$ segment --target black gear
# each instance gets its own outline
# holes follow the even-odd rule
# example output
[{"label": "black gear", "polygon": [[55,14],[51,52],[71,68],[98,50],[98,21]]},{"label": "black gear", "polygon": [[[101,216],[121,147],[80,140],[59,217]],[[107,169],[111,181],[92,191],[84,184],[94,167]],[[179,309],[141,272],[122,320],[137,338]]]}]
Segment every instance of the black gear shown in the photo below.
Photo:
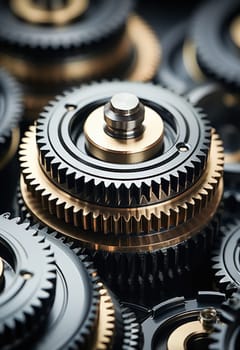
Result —
[{"label": "black gear", "polygon": [[215,1],[207,2],[199,8],[193,20],[193,25],[192,29],[194,42],[197,49],[197,55],[199,63],[204,72],[208,75],[223,83],[230,88],[237,89],[239,90],[240,85],[239,49],[232,43],[229,33],[229,25],[234,16],[238,14],[240,9],[238,0],[231,0],[217,2]]},{"label": "black gear", "polygon": [[240,329],[239,325],[240,321],[240,291],[232,295],[232,297],[222,304],[221,311],[222,317],[222,321],[220,324],[216,324],[214,332],[210,336],[211,342],[209,346],[209,350],[238,350],[240,342]]},{"label": "black gear", "polygon": [[[238,157],[238,153],[240,149],[239,133],[240,129],[239,115],[240,111],[240,105],[236,96],[229,94],[223,87],[218,84],[211,83],[207,83],[192,89],[187,95],[188,100],[197,107],[202,108],[206,113],[213,126],[217,131],[223,141],[225,157],[224,172],[225,187],[237,188],[239,183],[240,165]],[[228,104],[229,99],[232,99],[234,103]]]},{"label": "black gear", "polygon": [[111,0],[97,1],[90,1],[90,5],[85,14],[80,20],[54,30],[51,26],[44,26],[32,24],[25,22],[14,15],[10,7],[10,2],[5,0],[1,2],[0,21],[1,25],[0,32],[0,43],[5,46],[10,50],[25,50],[35,56],[33,50],[37,50],[37,57],[50,59],[46,54],[50,51],[58,57],[60,51],[66,55],[67,50],[71,50],[76,53],[78,49],[85,50],[87,46],[91,45],[96,48],[102,44],[103,40],[108,40],[113,41],[117,36],[119,32],[123,30],[129,13],[132,7],[132,0],[123,0],[117,3]]},{"label": "black gear", "polygon": [[173,27],[169,32],[166,33],[161,41],[162,54],[161,63],[159,71],[157,75],[157,81],[161,84],[175,91],[179,94],[183,94],[187,92],[197,84],[188,73],[184,64],[183,59],[183,47],[187,34],[188,36],[189,23],[183,22]]},{"label": "black gear", "polygon": [[0,294],[0,307],[1,311],[0,318],[0,343],[1,349],[9,349],[9,346],[18,346],[36,332],[46,318],[53,303],[55,293],[56,275],[54,256],[49,244],[42,234],[33,229],[28,228],[29,224],[19,224],[17,219],[8,219],[8,215],[0,215],[0,255],[4,265],[4,272],[5,284],[3,289]]},{"label": "black gear", "polygon": [[80,250],[73,247],[72,244],[63,244],[64,240],[56,239],[56,233],[46,235],[46,230],[42,229],[39,231],[44,235],[46,240],[51,246],[54,252],[56,261],[57,279],[56,296],[50,313],[45,323],[44,328],[35,344],[31,344],[31,349],[81,349],[90,344],[92,340],[91,337],[98,314],[99,303],[100,297],[98,284],[98,279],[91,263],[86,256],[82,255]]},{"label": "black gear", "polygon": [[[109,287],[118,295],[122,297],[127,295],[128,300],[135,302],[138,300],[148,304],[155,300],[156,287],[160,289],[157,299],[166,297],[167,284],[175,285],[178,278],[184,278],[187,271],[195,271],[197,267],[203,266],[203,263],[210,260],[210,248],[217,238],[220,224],[220,213],[218,213],[207,227],[191,239],[175,246],[153,252],[132,252],[134,253],[109,252],[102,250],[95,251],[87,249],[84,251],[91,256],[98,269],[100,275]],[[152,300],[148,300],[150,295],[152,295]]]},{"label": "black gear", "polygon": [[0,71],[0,99],[1,103],[0,116],[0,156],[2,152],[2,148],[4,148],[4,143],[8,142],[11,137],[12,130],[17,127],[23,112],[22,99],[21,91],[20,87],[17,83],[5,70],[1,68]]},{"label": "black gear", "polygon": [[225,291],[230,294],[240,288],[240,263],[239,265],[240,257],[239,241],[240,237],[240,220],[229,220],[221,229],[221,234],[218,242],[213,253],[212,260],[213,264],[212,268],[215,273],[215,277],[218,282],[220,289]]},{"label": "black gear", "polygon": [[[36,138],[41,157],[40,158],[47,175],[51,177],[53,182],[57,185],[80,199],[119,207],[140,205],[143,198],[149,202],[159,200],[160,187],[165,194],[173,196],[189,187],[194,179],[199,177],[205,167],[210,140],[211,130],[206,118],[200,111],[195,109],[183,99],[164,89],[148,84],[116,82],[96,84],[68,92],[51,103],[40,116],[37,122]],[[82,126],[85,119],[92,110],[108,101],[113,94],[124,90],[136,94],[147,105],[157,110],[163,119],[168,135],[164,140],[165,146],[164,152],[150,160],[136,164],[121,164],[107,163],[92,157],[86,151],[82,139]],[[191,148],[189,152],[182,152],[174,151],[172,146],[177,144],[189,144]],[[75,110],[68,113],[66,109],[69,105],[74,106]],[[71,129],[65,126],[72,125]]]},{"label": "black gear", "polygon": [[[196,299],[185,299],[182,297],[174,298],[163,302],[156,306],[152,309],[148,318],[142,323],[143,341],[142,348],[143,350],[156,349],[162,350],[168,348],[167,344],[170,334],[177,328],[189,322],[198,321],[199,314],[201,310],[212,307],[218,312],[220,311],[221,304],[225,299],[223,294],[215,292],[200,292]],[[205,346],[203,347],[195,347],[198,348],[208,348]]]},{"label": "black gear", "polygon": [[[31,349],[35,350],[46,349],[82,349],[94,347],[99,332],[98,325],[100,313],[104,311],[100,307],[100,301],[106,291],[99,279],[97,273],[87,255],[82,254],[82,251],[72,242],[66,242],[68,241],[55,232],[50,233],[46,228],[39,228],[39,224],[32,227],[36,229],[44,236],[46,241],[50,244],[53,250],[56,261],[57,279],[55,299],[51,310],[40,333],[36,338],[35,342],[31,342]],[[133,312],[130,312],[126,307],[121,307],[113,295],[109,294],[109,299],[110,303],[107,309],[113,305],[114,315],[110,312],[110,324],[107,324],[106,332],[102,336],[102,340],[111,345],[111,349],[120,349],[133,350],[138,348],[140,335],[140,327]],[[115,330],[113,334],[110,333],[113,325]],[[103,322],[108,322],[105,318]],[[104,345],[100,341],[98,344]]]}]

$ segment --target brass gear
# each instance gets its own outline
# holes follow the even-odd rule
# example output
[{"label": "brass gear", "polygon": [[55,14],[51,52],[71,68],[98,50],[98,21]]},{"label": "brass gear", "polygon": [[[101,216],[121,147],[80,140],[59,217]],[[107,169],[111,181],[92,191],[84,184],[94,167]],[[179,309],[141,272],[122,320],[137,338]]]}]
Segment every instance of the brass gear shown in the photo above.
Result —
[{"label": "brass gear", "polygon": [[98,323],[98,329],[96,343],[96,350],[106,350],[111,348],[115,331],[115,315],[114,306],[110,296],[107,290],[100,281],[98,284],[100,289],[100,311]]},{"label": "brass gear", "polygon": [[[208,165],[203,175],[195,185],[180,195],[161,203],[143,206],[135,208],[122,208],[106,207],[77,199],[53,185],[44,173],[43,173],[38,161],[38,154],[35,139],[35,127],[31,127],[30,131],[26,133],[26,137],[22,141],[20,153],[20,161],[22,170],[22,174],[28,190],[50,214],[61,220],[82,230],[89,230],[95,232],[122,234],[140,234],[144,232],[145,234],[160,230],[163,228],[168,230],[172,226],[177,226],[192,218],[214,202],[218,205],[221,196],[222,188],[221,182],[223,163],[223,151],[222,144],[217,134],[213,131],[212,134],[212,143],[210,151]],[[22,193],[26,191],[22,180]]]}]

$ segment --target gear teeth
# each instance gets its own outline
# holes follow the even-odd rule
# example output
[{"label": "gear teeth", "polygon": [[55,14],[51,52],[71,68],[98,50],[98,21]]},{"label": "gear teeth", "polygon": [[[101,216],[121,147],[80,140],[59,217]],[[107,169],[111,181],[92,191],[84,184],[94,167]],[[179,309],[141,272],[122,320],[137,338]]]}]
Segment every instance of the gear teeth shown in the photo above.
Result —
[{"label": "gear teeth", "polygon": [[32,228],[28,222],[21,222],[20,218],[10,218],[3,214],[0,217],[1,221],[4,220],[8,221],[8,229],[16,233],[16,237],[21,230],[33,238],[31,238],[39,247],[43,253],[46,266],[41,279],[41,288],[33,293],[36,294],[32,296],[31,300],[27,301],[25,306],[17,309],[13,316],[1,321],[0,334],[6,340],[3,340],[12,344],[13,339],[19,339],[20,335],[24,333],[24,338],[31,330],[35,331],[35,325],[34,327],[35,321],[42,322],[48,313],[53,303],[55,293],[56,277],[56,271],[54,254],[49,244],[42,233]]},{"label": "gear teeth", "polygon": [[[52,110],[58,104],[57,98],[53,103],[54,107],[49,106],[46,112],[41,114],[38,120],[36,130],[36,138],[40,156],[40,161],[48,176],[61,185],[65,187],[74,194],[77,194],[78,197],[90,202],[96,202],[96,200],[104,205],[127,207],[138,205],[144,205],[145,203],[155,199],[159,201],[168,196],[174,196],[179,190],[183,191],[199,178],[202,172],[206,167],[211,139],[211,127],[205,115],[202,111],[189,105],[198,115],[204,129],[204,140],[202,146],[194,156],[187,162],[179,167],[178,171],[168,175],[161,176],[157,179],[152,179],[137,180],[133,182],[116,183],[109,180],[97,180],[89,174],[73,171],[68,168],[57,155],[50,151],[45,138],[44,132],[47,119]],[[69,96],[70,98],[70,93],[68,92],[59,97],[59,101]],[[79,89],[74,89],[76,94]]]},{"label": "gear teeth", "polygon": [[[77,22],[73,25],[77,26],[80,31],[81,35],[78,35],[78,29],[74,36],[73,31],[70,35],[67,30],[61,36],[56,30],[55,36],[53,31],[48,35],[44,32],[41,31],[41,26],[36,24],[35,28],[40,32],[36,35],[29,35],[29,30],[24,29],[25,23],[22,28],[17,22],[17,31],[9,30],[9,26],[7,21],[1,28],[0,35],[1,42],[10,46],[16,47],[22,50],[33,51],[37,50],[43,53],[50,50],[55,54],[62,50],[66,52],[71,50],[71,52],[91,46],[95,47],[115,34],[121,29],[122,29],[133,7],[133,1],[123,0],[118,7],[117,12],[118,16],[114,15],[114,9],[116,12],[116,6],[111,5],[111,1],[104,5],[103,3],[103,8],[98,9],[104,22],[97,31],[95,25],[88,25],[88,20],[86,20],[79,26]],[[3,8],[2,11],[8,17],[13,17],[10,10]],[[107,14],[109,14],[107,22],[106,20]],[[103,9],[106,5],[108,10]],[[5,20],[2,16],[1,21]],[[90,24],[92,20],[90,16]]]},{"label": "gear teeth", "polygon": [[212,267],[220,290],[225,291],[228,295],[232,295],[232,293],[239,289],[240,285],[240,281],[234,281],[228,271],[223,260],[222,254],[225,249],[225,244],[233,231],[237,228],[240,224],[239,220],[231,219],[221,227],[220,235],[215,245],[215,249],[213,250],[212,257]]},{"label": "gear teeth", "polygon": [[234,293],[228,300],[222,303],[220,312],[221,314],[221,322],[214,325],[214,329],[209,336],[210,342],[209,346],[209,350],[222,350],[230,348],[237,349],[239,344],[238,339],[240,338],[236,335],[239,334],[240,309],[240,289],[238,292]]},{"label": "gear teeth", "polygon": [[[37,166],[30,166],[28,154],[35,148],[34,127],[27,133],[20,148],[20,164],[25,182],[29,191],[41,202],[44,209],[47,209],[50,214],[56,215],[58,219],[63,219],[67,224],[72,224],[81,229],[95,232],[122,234],[142,233],[146,234],[164,229],[168,229],[172,226],[176,226],[192,218],[206,208],[214,196],[218,188],[220,179],[222,175],[223,163],[223,150],[222,145],[217,134],[213,130],[212,137],[212,141],[217,149],[217,158],[215,167],[207,181],[200,187],[199,191],[188,200],[174,206],[172,202],[170,209],[165,206],[163,210],[160,206],[153,209],[148,205],[151,195],[149,191],[141,192],[142,200],[142,205],[146,204],[146,209],[139,211],[136,209],[132,215],[130,212],[122,212],[120,208],[116,211],[106,208],[102,211],[101,207],[96,205],[92,206],[80,201],[69,201],[68,197],[61,198],[61,195],[59,191],[54,194],[52,189],[45,180],[36,173]],[[155,189],[161,187],[154,185]]]},{"label": "gear teeth", "polygon": [[203,257],[209,255],[210,248],[215,240],[217,235],[221,215],[217,213],[209,225],[202,231],[198,233],[193,237],[183,243],[156,251],[143,253],[138,252],[134,253],[108,252],[101,250],[94,251],[86,248],[82,250],[91,256],[96,266],[98,266],[100,276],[105,280],[108,280],[109,287],[119,293],[122,289],[129,290],[144,294],[145,287],[145,283],[154,276],[155,283],[163,279],[171,277],[171,274],[178,273],[179,270],[190,270],[194,268],[196,263],[202,261]]},{"label": "gear teeth", "polygon": [[123,322],[124,333],[122,349],[125,350],[130,350],[139,349],[140,341],[140,337],[141,333],[140,324],[138,323],[135,315],[131,310],[124,306],[121,306],[121,310]]}]

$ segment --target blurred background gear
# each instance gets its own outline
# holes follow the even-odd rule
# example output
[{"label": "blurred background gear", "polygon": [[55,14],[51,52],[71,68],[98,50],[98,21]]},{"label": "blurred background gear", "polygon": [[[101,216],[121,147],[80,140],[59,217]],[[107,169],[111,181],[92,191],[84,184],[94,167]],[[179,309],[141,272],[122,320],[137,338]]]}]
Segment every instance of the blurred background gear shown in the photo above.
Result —
[{"label": "blurred background gear", "polygon": [[210,248],[218,230],[218,208],[222,194],[223,149],[217,134],[211,128],[205,116],[199,111],[195,109],[185,100],[167,90],[152,85],[136,83],[115,82],[96,84],[67,93],[48,106],[37,121],[36,129],[32,128],[26,135],[21,146],[20,159],[22,172],[21,189],[24,204],[34,218],[50,228],[79,241],[93,257],[100,274],[110,285],[132,286],[140,281],[141,289],[146,284],[194,267],[209,256]]},{"label": "blurred background gear", "polygon": [[230,93],[220,85],[212,83],[208,83],[194,88],[187,94],[187,98],[196,106],[202,108],[207,114],[212,124],[216,129],[220,135],[224,145],[224,171],[225,189],[237,189],[239,184],[240,164],[240,141],[239,137],[240,127],[239,115],[240,111],[240,101],[236,95]]},{"label": "blurred background gear", "polygon": [[157,81],[164,86],[165,86],[180,94],[186,93],[193,88],[197,86],[205,80],[205,78],[196,61],[196,55],[192,46],[192,44],[188,38],[190,26],[189,21],[185,21],[173,26],[162,38],[161,43],[162,58],[161,56],[161,63],[157,77]]},{"label": "blurred background gear", "polygon": [[28,224],[18,224],[18,219],[9,219],[7,214],[0,215],[0,255],[1,259],[0,268],[0,336],[0,345],[1,349],[8,349],[22,347],[24,342],[31,340],[34,334],[39,330],[46,318],[53,301],[55,293],[56,277],[56,270],[53,252],[43,236],[35,230],[28,228]]},{"label": "blurred background gear", "polygon": [[210,336],[210,341],[209,350],[226,350],[224,349],[232,350],[236,350],[239,348],[240,340],[240,329],[239,325],[240,319],[240,293],[240,292],[236,293],[228,300],[222,304],[221,308],[222,322],[218,323],[214,325],[214,330]]},{"label": "blurred background gear", "polygon": [[215,292],[202,292],[197,295],[196,299],[185,299],[182,297],[170,299],[161,303],[150,310],[148,315],[142,323],[143,341],[142,348],[143,350],[156,349],[162,350],[166,349],[173,350],[196,349],[208,349],[209,341],[209,337],[213,331],[215,324],[219,324],[221,315],[220,312],[221,303],[225,300],[225,295]]},{"label": "blurred background gear", "polygon": [[212,260],[213,264],[212,268],[215,274],[215,277],[218,283],[220,290],[224,291],[229,295],[240,288],[240,250],[239,246],[240,232],[240,221],[236,219],[237,220],[232,220],[228,219],[229,222],[222,226],[220,236],[213,252]]},{"label": "blurred background gear", "polygon": [[18,180],[18,175],[17,157],[16,155],[20,140],[19,123],[23,113],[21,89],[17,83],[7,72],[0,68],[0,189],[1,193],[0,200],[0,213],[7,211],[11,211],[13,207],[13,201],[16,189],[16,184]]},{"label": "blurred background gear", "polygon": [[239,1],[235,0],[217,2],[212,0],[204,2],[202,6],[197,10],[193,19],[192,30],[192,36],[196,51],[199,64],[206,75],[213,78],[217,81],[223,83],[224,86],[231,90],[239,91],[240,87],[239,49],[240,45],[239,34],[240,30],[239,13],[240,8]]},{"label": "blurred background gear", "polygon": [[16,0],[5,0],[1,2],[0,13],[0,64],[7,68],[24,85],[26,110],[25,117],[31,120],[36,119],[40,110],[48,101],[65,88],[70,85],[94,79],[115,77],[132,80],[145,81],[153,78],[158,67],[160,55],[158,41],[150,28],[140,17],[131,14],[132,6],[132,0],[125,0],[117,2],[111,0],[97,1],[82,0],[50,1],[24,0],[20,2]]}]

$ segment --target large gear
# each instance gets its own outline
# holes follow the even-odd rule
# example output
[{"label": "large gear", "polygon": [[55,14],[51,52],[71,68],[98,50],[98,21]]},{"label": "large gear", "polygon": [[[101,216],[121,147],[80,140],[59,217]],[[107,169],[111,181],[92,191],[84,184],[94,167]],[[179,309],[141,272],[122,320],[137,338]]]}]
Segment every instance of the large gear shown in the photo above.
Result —
[{"label": "large gear", "polygon": [[[64,18],[69,6],[74,3],[77,9],[79,0],[69,0],[62,3],[60,9],[52,8],[43,10],[46,5],[45,1],[34,2],[34,0],[24,0],[20,7],[17,0],[1,2],[0,19],[1,24],[0,33],[0,63],[22,82],[25,90],[25,96],[26,118],[35,119],[42,108],[53,96],[59,93],[68,86],[94,79],[117,77],[140,81],[151,80],[154,76],[158,66],[160,57],[158,43],[154,34],[145,22],[136,15],[130,15],[132,0],[121,1],[116,4],[113,0],[95,1],[85,0],[86,6],[83,15],[72,18],[66,23],[44,25],[33,19],[35,12],[44,11],[53,21],[57,12],[62,10]],[[75,16],[76,12],[71,14]],[[54,5],[54,1],[50,2]]]},{"label": "large gear", "polygon": [[0,293],[0,306],[1,310],[0,319],[0,343],[1,349],[8,349],[14,346],[18,346],[29,339],[41,326],[46,318],[54,300],[56,280],[56,272],[54,256],[49,244],[42,235],[33,229],[28,228],[29,224],[19,224],[17,219],[9,219],[6,214],[0,216],[0,252],[1,260],[3,264],[2,275],[4,275],[4,285]]},{"label": "large gear", "polygon": [[[147,202],[156,203],[166,197],[173,197],[191,186],[192,182],[199,178],[206,165],[211,137],[211,128],[207,119],[200,111],[193,108],[183,99],[159,87],[134,83],[113,82],[113,83],[94,84],[91,86],[77,89],[58,97],[41,114],[37,122],[37,130],[36,137],[41,163],[45,170],[46,175],[52,179],[58,186],[80,199],[104,205],[118,206],[120,207],[142,205]],[[164,153],[148,161],[135,164],[118,164],[101,162],[91,157],[85,150],[80,138],[83,133],[82,126],[76,137],[76,141],[72,142],[74,135],[77,131],[75,127],[76,123],[83,123],[90,112],[97,107],[102,105],[110,99],[112,95],[123,90],[135,94],[146,101],[146,106],[153,108],[162,116],[165,126],[169,131],[165,139],[165,149]],[[59,122],[60,117],[66,123],[74,126],[67,134],[64,130],[65,126]],[[177,148],[186,145],[191,145],[191,149],[179,152]],[[86,111],[84,116],[78,117],[79,111]],[[174,126],[172,127],[168,117],[174,119]],[[70,147],[74,147],[76,153],[69,152]],[[95,167],[97,174],[92,173]],[[190,133],[190,125],[194,132]],[[167,163],[169,168],[164,169]],[[175,145],[175,150],[171,147]],[[179,167],[175,169],[177,163]]]},{"label": "large gear", "polygon": [[204,72],[208,75],[223,83],[228,87],[232,89],[239,89],[240,85],[239,51],[239,47],[234,42],[231,31],[232,26],[239,15],[239,2],[235,0],[229,1],[221,1],[217,5],[215,1],[207,2],[200,7],[196,13],[193,23],[193,39],[196,46],[198,61]]},{"label": "large gear", "polygon": [[167,300],[154,307],[150,310],[149,315],[142,323],[143,341],[142,350],[157,349],[161,350],[168,349],[176,349],[180,350],[187,349],[208,349],[209,338],[214,328],[215,324],[220,321],[220,308],[222,303],[225,299],[224,295],[216,292],[200,292],[195,299],[186,299],[182,297]]},{"label": "large gear", "polygon": [[231,350],[235,350],[239,349],[240,339],[240,330],[239,326],[240,318],[240,295],[239,291],[232,296],[232,297],[222,304],[221,308],[222,322],[214,325],[214,330],[210,336],[209,350],[224,350],[226,349]]},{"label": "large gear", "polygon": [[221,234],[219,239],[215,247],[212,258],[213,265],[212,267],[219,285],[220,289],[225,291],[230,294],[240,288],[240,264],[239,266],[240,256],[239,244],[240,234],[240,220],[229,220],[221,229]]},{"label": "large gear", "polygon": [[[191,269],[202,254],[208,254],[217,230],[218,213],[216,214],[221,198],[222,190],[223,148],[217,135],[210,127],[205,117],[185,100],[162,88],[146,84],[112,82],[96,84],[73,91],[57,99],[40,117],[35,128],[27,132],[20,149],[20,160],[22,172],[21,191],[24,203],[33,217],[52,229],[77,240],[92,254],[103,277],[111,276],[108,280],[126,280],[126,285],[132,282],[136,272],[141,278],[150,280],[153,274],[159,279],[159,271],[165,275],[171,271]],[[118,114],[126,103],[130,104],[130,123],[125,125],[123,117],[118,120]],[[188,128],[194,125],[194,133]],[[142,126],[143,114],[145,119]],[[121,141],[123,136],[127,139]]]}]

